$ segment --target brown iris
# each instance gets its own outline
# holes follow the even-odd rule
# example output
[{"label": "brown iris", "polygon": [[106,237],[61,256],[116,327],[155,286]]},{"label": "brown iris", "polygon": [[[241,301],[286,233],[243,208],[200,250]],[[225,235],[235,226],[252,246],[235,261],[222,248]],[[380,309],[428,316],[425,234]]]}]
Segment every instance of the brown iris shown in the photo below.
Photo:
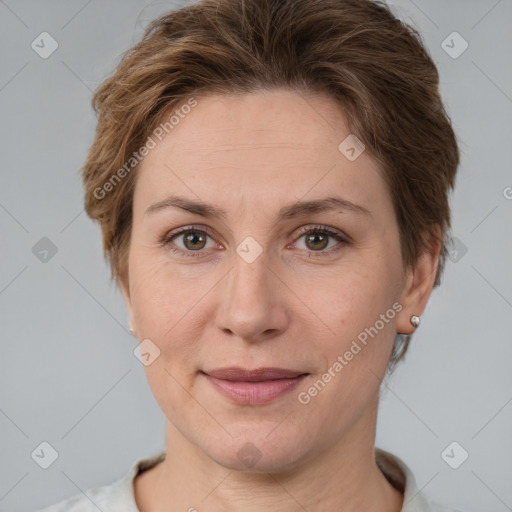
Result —
[{"label": "brown iris", "polygon": [[205,247],[206,241],[206,237],[207,235],[199,231],[190,231],[186,233],[188,234],[183,235],[184,243],[187,249],[194,250],[199,250]]},{"label": "brown iris", "polygon": [[[327,235],[319,233],[313,233],[306,236],[306,246],[310,241],[314,244],[318,243],[319,238],[321,240],[319,245],[313,246],[312,250],[321,250],[325,248],[327,246],[329,237]],[[308,246],[310,249],[311,247]]]}]

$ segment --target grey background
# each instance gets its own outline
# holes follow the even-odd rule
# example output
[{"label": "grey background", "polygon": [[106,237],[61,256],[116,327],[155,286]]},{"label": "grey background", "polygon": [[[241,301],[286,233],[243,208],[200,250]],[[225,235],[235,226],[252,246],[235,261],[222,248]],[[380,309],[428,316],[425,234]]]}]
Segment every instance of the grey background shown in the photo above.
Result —
[{"label": "grey background", "polygon": [[[100,230],[85,214],[79,170],[92,139],[95,121],[90,104],[91,93],[113,68],[123,52],[138,40],[147,21],[177,5],[171,2],[113,1],[0,1],[0,109],[1,177],[0,200],[1,252],[0,299],[2,333],[0,367],[0,511],[31,511],[92,487],[107,484],[123,476],[136,458],[150,455],[164,448],[164,418],[150,391],[141,365],[132,353],[137,343],[127,330],[127,317],[120,293],[109,282],[109,271],[102,257]],[[504,196],[511,186],[512,83],[511,48],[512,1],[398,1],[393,2],[398,16],[419,28],[441,73],[441,91],[461,143],[462,161],[453,198],[453,234],[468,250],[448,261],[442,287],[434,291],[408,357],[384,385],[376,444],[400,456],[412,469],[420,489],[430,496],[468,512],[512,510],[512,376],[510,372],[512,300],[512,201]],[[439,454],[454,440],[468,451],[470,457],[456,470],[448,466]],[[30,454],[45,440],[58,451],[58,459],[45,471],[35,463]],[[30,46],[42,31],[48,31],[60,46],[48,59],[42,59]],[[440,45],[455,30],[470,44],[467,50],[455,60]],[[45,264],[31,250],[44,237],[49,238],[58,250]]]}]

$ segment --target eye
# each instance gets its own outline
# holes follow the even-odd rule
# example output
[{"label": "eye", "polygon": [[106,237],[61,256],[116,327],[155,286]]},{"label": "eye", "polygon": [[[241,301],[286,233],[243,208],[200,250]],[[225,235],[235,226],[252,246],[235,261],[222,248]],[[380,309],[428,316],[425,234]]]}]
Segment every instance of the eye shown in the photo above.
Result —
[{"label": "eye", "polygon": [[[332,230],[324,226],[314,226],[316,227],[303,229],[299,239],[304,238],[304,244],[305,248],[303,249],[312,253],[320,253],[313,256],[327,256],[340,249],[341,245],[349,243],[347,239],[340,233]],[[331,245],[329,248],[330,243],[333,239],[343,244],[334,244],[335,248]]]},{"label": "eye", "polygon": [[[188,226],[166,234],[160,242],[162,246],[169,247],[172,252],[177,253],[186,257],[198,257],[205,256],[206,251],[203,250],[222,246],[213,241],[213,233],[208,227]],[[315,226],[303,229],[299,234],[299,240],[304,238],[304,248],[299,247],[300,250],[304,250],[310,253],[315,257],[322,256],[328,256],[341,249],[342,246],[350,243],[347,237],[343,236],[341,233],[324,226]],[[334,249],[330,243],[333,239],[342,243],[334,244]]]},{"label": "eye", "polygon": [[202,250],[211,248],[216,246],[214,242],[208,245],[208,238],[212,239],[212,234],[208,228],[200,228],[193,226],[189,226],[180,230],[169,233],[165,236],[161,242],[162,246],[171,246],[171,251],[180,253],[186,257],[195,257],[202,256]]}]

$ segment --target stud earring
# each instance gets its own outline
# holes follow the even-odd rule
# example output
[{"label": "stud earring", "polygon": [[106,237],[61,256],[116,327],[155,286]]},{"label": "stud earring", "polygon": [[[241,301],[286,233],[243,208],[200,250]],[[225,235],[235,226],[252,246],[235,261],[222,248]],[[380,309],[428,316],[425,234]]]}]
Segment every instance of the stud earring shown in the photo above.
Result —
[{"label": "stud earring", "polygon": [[[410,318],[410,322],[416,329],[420,324],[420,317],[415,315],[412,315]],[[397,332],[397,334],[401,335],[405,334],[401,332]]]},{"label": "stud earring", "polygon": [[129,328],[131,335],[135,337],[135,332],[132,326],[131,325],[130,323]]},{"label": "stud earring", "polygon": [[415,315],[412,315],[410,318],[410,322],[416,329],[420,324],[420,317]]}]

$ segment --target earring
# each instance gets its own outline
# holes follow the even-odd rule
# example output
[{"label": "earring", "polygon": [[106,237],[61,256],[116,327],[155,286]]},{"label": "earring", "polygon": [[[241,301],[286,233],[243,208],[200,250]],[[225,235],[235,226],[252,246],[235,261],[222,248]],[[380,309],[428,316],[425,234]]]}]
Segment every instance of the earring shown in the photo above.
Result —
[{"label": "earring", "polygon": [[420,324],[420,317],[415,315],[412,315],[410,318],[410,322],[416,329]]},{"label": "earring", "polygon": [[129,328],[131,335],[135,337],[135,332],[130,323]]}]

